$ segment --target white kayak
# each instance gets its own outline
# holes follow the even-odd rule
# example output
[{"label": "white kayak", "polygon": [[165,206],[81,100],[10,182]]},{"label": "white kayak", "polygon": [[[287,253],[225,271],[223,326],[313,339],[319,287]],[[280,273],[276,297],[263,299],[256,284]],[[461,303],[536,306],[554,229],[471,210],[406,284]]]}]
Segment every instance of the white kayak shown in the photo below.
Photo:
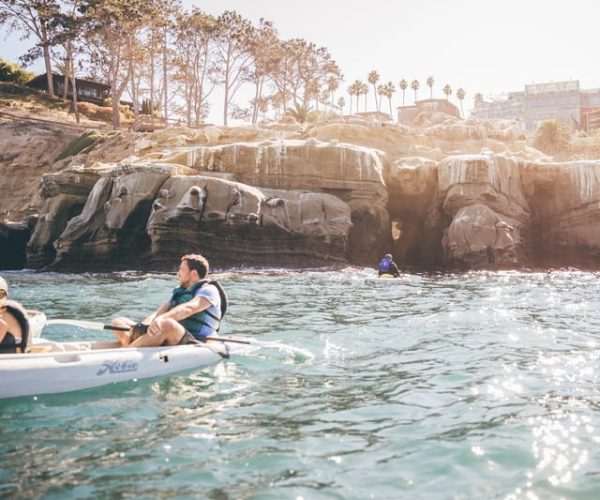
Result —
[{"label": "white kayak", "polygon": [[228,348],[220,343],[212,343],[140,348],[120,348],[117,342],[56,342],[36,337],[32,337],[30,352],[23,354],[0,354],[0,399],[5,398],[67,392],[98,387],[118,382],[164,376],[182,371],[201,368],[214,365],[228,355]]}]

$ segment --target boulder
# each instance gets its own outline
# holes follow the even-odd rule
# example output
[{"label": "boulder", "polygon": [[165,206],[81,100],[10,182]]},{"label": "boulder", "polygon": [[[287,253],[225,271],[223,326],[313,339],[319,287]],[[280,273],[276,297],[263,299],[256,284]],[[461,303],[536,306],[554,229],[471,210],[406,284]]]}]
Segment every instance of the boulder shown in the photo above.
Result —
[{"label": "boulder", "polygon": [[479,204],[473,204],[460,209],[445,232],[442,242],[445,252],[445,259],[448,265],[453,268],[457,267],[465,269],[506,268],[515,268],[523,264],[525,250],[519,229],[518,222],[498,214],[487,206]]}]

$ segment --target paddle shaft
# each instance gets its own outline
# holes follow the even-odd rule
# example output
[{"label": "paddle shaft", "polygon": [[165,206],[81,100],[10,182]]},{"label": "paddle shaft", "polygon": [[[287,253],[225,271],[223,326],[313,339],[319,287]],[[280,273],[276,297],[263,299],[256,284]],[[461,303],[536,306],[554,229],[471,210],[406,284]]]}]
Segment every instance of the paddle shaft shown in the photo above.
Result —
[{"label": "paddle shaft", "polygon": [[[45,325],[59,324],[63,324],[82,327],[84,328],[100,330],[106,330],[129,331],[130,327],[110,325],[94,322],[78,320],[60,319],[55,319],[53,320],[47,320]],[[251,345],[257,342],[255,341],[225,337],[211,336],[207,336],[201,339],[201,343],[210,340],[211,341],[226,342]]]}]

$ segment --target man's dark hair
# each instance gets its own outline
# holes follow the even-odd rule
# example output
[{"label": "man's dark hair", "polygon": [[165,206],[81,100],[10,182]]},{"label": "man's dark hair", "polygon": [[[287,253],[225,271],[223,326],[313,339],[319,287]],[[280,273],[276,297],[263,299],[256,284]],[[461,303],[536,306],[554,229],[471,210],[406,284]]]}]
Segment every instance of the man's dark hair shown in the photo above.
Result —
[{"label": "man's dark hair", "polygon": [[204,279],[207,275],[209,271],[209,264],[206,258],[199,254],[187,254],[182,257],[180,261],[186,261],[189,268],[197,271],[200,279]]}]

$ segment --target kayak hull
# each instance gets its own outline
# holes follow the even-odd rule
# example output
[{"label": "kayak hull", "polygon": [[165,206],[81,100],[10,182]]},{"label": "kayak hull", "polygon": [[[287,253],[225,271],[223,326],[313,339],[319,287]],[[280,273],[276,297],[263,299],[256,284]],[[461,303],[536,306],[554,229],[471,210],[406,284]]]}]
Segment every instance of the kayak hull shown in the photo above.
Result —
[{"label": "kayak hull", "polygon": [[141,348],[119,348],[115,342],[79,342],[61,343],[36,339],[32,347],[33,352],[25,354],[0,354],[0,399],[5,398],[60,393],[93,388],[119,382],[164,376],[187,370],[198,369],[214,365],[228,355],[224,345],[210,346],[203,344]]}]

